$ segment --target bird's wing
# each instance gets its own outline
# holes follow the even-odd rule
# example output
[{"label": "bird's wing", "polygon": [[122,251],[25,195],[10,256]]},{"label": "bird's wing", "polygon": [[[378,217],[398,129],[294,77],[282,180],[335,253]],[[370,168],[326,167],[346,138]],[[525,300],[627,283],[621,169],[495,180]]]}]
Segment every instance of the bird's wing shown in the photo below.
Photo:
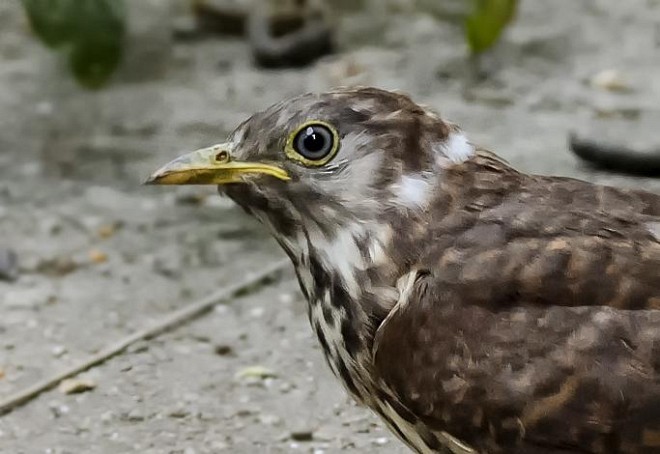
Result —
[{"label": "bird's wing", "polygon": [[516,454],[557,453],[660,453],[660,243],[652,230],[660,203],[645,193],[612,193],[609,199],[639,201],[639,211],[626,217],[614,201],[610,211],[571,201],[569,195],[574,188],[584,191],[575,197],[589,197],[588,191],[607,191],[596,186],[570,187],[578,182],[546,179],[546,191],[567,194],[561,208],[550,199],[536,206],[519,203],[534,197],[533,182],[518,182],[518,196],[509,194],[500,204],[480,204],[476,223],[462,213],[464,226],[446,237],[446,227],[436,229],[438,248],[429,247],[413,274],[404,277],[400,300],[377,331],[374,346],[374,363],[386,399],[407,418],[439,433],[445,431],[480,452]]},{"label": "bird's wing", "polygon": [[430,274],[416,274],[413,284],[377,331],[374,353],[375,367],[386,397],[393,408],[407,409],[409,418],[438,432],[446,432],[481,452],[533,454],[542,452],[591,453],[660,453],[660,311],[629,311],[600,306],[567,307],[561,306],[514,305],[498,310],[482,305],[473,305],[436,288]]}]

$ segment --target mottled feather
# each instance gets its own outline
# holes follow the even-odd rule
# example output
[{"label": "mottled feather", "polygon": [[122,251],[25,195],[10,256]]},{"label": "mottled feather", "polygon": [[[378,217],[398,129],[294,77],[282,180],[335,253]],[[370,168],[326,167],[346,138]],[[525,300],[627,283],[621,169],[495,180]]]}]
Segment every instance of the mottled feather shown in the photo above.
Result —
[{"label": "mottled feather", "polygon": [[572,179],[523,175],[491,157],[480,156],[448,171],[426,232],[410,241],[426,245],[415,265],[417,279],[404,304],[400,303],[378,329],[373,357],[383,389],[434,432],[446,431],[483,453],[660,453],[660,310],[660,243],[649,228],[649,223],[660,221],[660,197],[645,192],[596,186]]}]

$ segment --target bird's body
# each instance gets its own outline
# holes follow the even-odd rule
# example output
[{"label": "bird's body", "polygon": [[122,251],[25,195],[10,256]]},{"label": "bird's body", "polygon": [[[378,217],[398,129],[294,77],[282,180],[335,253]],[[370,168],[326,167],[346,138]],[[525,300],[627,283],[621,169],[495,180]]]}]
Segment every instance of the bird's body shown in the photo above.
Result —
[{"label": "bird's body", "polygon": [[457,128],[401,95],[370,88],[304,96],[276,105],[241,124],[227,144],[179,159],[155,174],[154,180],[163,183],[222,183],[221,191],[267,225],[292,260],[309,307],[309,317],[330,366],[355,399],[375,410],[398,437],[417,452],[481,453],[485,454],[660,453],[660,196],[645,192],[604,187],[566,178],[534,176],[518,172],[490,153],[475,149]]}]

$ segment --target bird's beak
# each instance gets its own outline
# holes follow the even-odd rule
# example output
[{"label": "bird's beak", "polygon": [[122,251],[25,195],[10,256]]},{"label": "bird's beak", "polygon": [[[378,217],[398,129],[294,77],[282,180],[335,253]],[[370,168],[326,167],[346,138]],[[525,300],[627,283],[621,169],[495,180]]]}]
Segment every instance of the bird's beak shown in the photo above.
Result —
[{"label": "bird's beak", "polygon": [[224,143],[197,150],[179,157],[159,169],[148,178],[145,184],[175,185],[185,185],[202,184],[217,185],[231,183],[240,183],[244,181],[243,176],[250,174],[256,174],[269,175],[284,181],[291,179],[287,171],[275,165],[258,162],[250,162],[233,160],[231,154],[234,148],[233,143]]}]

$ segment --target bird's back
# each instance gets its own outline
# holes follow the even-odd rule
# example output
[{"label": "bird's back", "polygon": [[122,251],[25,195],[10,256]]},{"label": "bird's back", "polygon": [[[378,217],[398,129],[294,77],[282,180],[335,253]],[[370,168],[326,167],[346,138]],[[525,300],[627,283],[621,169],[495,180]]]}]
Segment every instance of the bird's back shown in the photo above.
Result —
[{"label": "bird's back", "polygon": [[480,155],[474,159],[449,170],[443,178],[443,189],[430,213],[432,217],[424,236],[416,239],[423,249],[418,255],[418,267],[443,270],[437,276],[445,285],[462,287],[462,292],[472,292],[470,300],[479,300],[492,307],[520,302],[571,306],[592,305],[606,305],[621,309],[660,309],[660,195],[642,191],[601,186],[569,178],[524,175],[489,155]]},{"label": "bird's back", "polygon": [[[447,170],[425,231],[417,235],[411,248],[420,258],[413,267],[417,275],[412,288],[379,329],[376,338],[374,361],[390,397],[415,417],[415,424],[424,426],[439,436],[445,431],[480,452],[513,454],[586,453],[660,453],[660,233],[660,196],[641,191],[615,189],[566,178],[531,176],[519,173],[491,155],[483,154]],[[434,449],[432,439],[418,450]]]}]

